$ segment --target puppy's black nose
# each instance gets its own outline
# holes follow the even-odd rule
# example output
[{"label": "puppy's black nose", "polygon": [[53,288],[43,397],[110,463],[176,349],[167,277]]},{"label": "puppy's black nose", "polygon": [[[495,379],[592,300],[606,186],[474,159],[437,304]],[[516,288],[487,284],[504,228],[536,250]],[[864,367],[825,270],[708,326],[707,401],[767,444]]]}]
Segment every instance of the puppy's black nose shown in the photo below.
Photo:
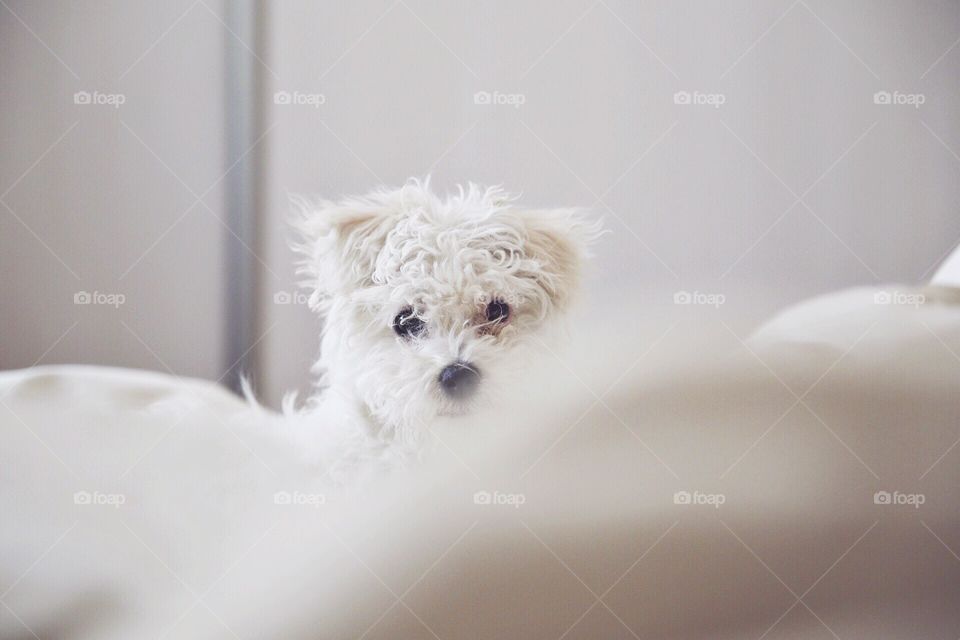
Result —
[{"label": "puppy's black nose", "polygon": [[452,398],[459,400],[464,399],[471,395],[479,383],[480,374],[470,363],[456,362],[445,367],[441,372],[438,379],[441,387],[446,394]]}]

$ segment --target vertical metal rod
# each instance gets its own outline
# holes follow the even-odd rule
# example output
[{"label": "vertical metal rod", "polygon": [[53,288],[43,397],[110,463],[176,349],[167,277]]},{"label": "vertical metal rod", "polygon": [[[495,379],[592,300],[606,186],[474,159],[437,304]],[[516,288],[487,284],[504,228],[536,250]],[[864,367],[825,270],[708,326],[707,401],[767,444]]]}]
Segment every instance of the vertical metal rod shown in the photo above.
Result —
[{"label": "vertical metal rod", "polygon": [[[259,154],[249,153],[226,177],[224,182],[226,211],[225,222],[231,232],[225,232],[224,271],[225,292],[224,309],[224,381],[232,390],[239,391],[241,374],[251,374],[255,371],[256,353],[252,348],[258,323],[256,262],[244,245],[256,249]],[[254,0],[224,0],[224,22],[234,34],[224,32],[224,96],[226,166],[230,166],[255,143],[258,117],[260,70],[253,56],[240,42],[256,50],[258,42],[258,2]]]}]

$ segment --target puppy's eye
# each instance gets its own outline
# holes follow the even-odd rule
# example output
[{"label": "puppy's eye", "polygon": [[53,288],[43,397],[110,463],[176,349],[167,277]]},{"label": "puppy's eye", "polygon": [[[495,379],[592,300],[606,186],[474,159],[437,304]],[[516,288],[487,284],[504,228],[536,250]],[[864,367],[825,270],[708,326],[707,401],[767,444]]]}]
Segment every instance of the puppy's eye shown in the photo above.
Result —
[{"label": "puppy's eye", "polygon": [[397,335],[404,338],[408,338],[421,335],[424,331],[426,326],[424,321],[416,316],[411,308],[407,307],[400,311],[400,313],[394,318],[392,326]]},{"label": "puppy's eye", "polygon": [[494,300],[487,305],[485,313],[487,321],[493,323],[502,323],[508,321],[510,314],[510,308],[508,304],[502,301]]}]

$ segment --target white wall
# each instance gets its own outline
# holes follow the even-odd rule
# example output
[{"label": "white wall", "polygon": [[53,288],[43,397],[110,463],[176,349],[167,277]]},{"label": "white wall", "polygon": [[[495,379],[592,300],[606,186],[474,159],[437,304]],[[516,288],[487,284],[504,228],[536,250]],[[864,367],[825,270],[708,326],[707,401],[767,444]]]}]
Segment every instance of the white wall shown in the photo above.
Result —
[{"label": "white wall", "polygon": [[[223,353],[224,228],[214,216],[225,216],[221,177],[229,164],[224,149],[223,86],[225,28],[219,21],[220,1],[77,3],[4,0],[9,8],[0,6],[0,74],[0,192],[8,209],[0,204],[0,368],[26,367],[35,363],[86,362],[147,368],[217,378],[225,368]],[[120,107],[74,104],[75,91],[122,94],[125,101]],[[125,295],[123,306],[74,305],[74,294],[81,291]]]},{"label": "white wall", "polygon": [[[960,5],[953,2],[914,3],[861,1],[635,2],[572,0],[553,2],[432,2],[407,0],[327,3],[285,1],[269,4],[270,65],[277,73],[270,90],[323,94],[322,106],[268,105],[272,130],[266,187],[265,256],[274,273],[264,276],[263,327],[276,326],[263,341],[261,381],[269,397],[302,384],[316,349],[319,324],[302,306],[272,304],[272,293],[292,288],[292,268],[283,235],[287,191],[319,193],[331,197],[430,173],[441,190],[467,180],[504,184],[533,205],[594,205],[613,231],[603,243],[590,287],[593,296],[640,298],[653,306],[670,304],[663,292],[681,289],[723,292],[732,305],[745,300],[769,309],[817,292],[874,281],[919,282],[960,237],[960,157],[960,84]],[[873,93],[883,89],[925,94],[921,108],[874,104]],[[724,94],[722,107],[675,105],[675,91]],[[477,90],[524,96],[521,107],[474,104]]]},{"label": "white wall", "polygon": [[[437,1],[263,2],[265,52],[226,31],[223,0],[78,4],[7,0],[0,8],[0,193],[9,210],[0,205],[0,369],[56,362],[90,362],[162,369],[217,379],[227,368],[226,284],[236,278],[223,259],[236,242],[220,223],[230,214],[221,177],[237,159],[236,145],[228,153],[224,55],[228,47],[249,57],[265,84],[248,98],[265,112],[252,135],[268,134],[241,162],[264,162],[262,234],[245,254],[260,267],[257,378],[269,400],[308,382],[307,368],[317,353],[320,323],[301,304],[274,304],[274,294],[296,289],[284,220],[288,190],[334,197],[431,173],[440,190],[468,180],[503,184],[533,205],[592,205],[610,226],[589,284],[593,298],[628,298],[653,308],[671,305],[668,293],[680,289],[723,292],[731,306],[746,302],[769,309],[817,292],[879,280],[920,281],[960,236],[960,112],[960,4],[945,1],[916,3],[867,1],[625,2],[602,0],[443,2]],[[82,90],[124,94],[121,108],[73,104],[73,93]],[[922,107],[873,104],[879,89],[924,94]],[[121,308],[72,304],[76,291],[124,294]],[[721,108],[674,104],[675,91],[724,94]],[[323,95],[321,106],[273,104],[275,90]],[[522,107],[474,104],[477,91],[521,95]]]}]

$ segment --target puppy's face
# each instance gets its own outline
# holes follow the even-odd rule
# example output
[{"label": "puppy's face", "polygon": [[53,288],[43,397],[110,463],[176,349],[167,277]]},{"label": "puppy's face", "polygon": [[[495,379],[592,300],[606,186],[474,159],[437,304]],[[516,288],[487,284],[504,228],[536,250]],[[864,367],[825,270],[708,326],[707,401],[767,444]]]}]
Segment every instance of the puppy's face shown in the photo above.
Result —
[{"label": "puppy's face", "polygon": [[587,244],[598,231],[569,210],[535,211],[516,208],[501,191],[474,187],[441,201],[424,185],[414,182],[401,189],[308,209],[302,225],[308,241],[301,248],[310,255],[303,265],[315,288],[313,304],[328,317],[321,355],[333,385],[348,384],[379,422],[403,436],[416,431],[439,414],[460,414],[510,381],[523,368],[524,348],[538,344],[541,329],[566,308],[575,286]]}]

